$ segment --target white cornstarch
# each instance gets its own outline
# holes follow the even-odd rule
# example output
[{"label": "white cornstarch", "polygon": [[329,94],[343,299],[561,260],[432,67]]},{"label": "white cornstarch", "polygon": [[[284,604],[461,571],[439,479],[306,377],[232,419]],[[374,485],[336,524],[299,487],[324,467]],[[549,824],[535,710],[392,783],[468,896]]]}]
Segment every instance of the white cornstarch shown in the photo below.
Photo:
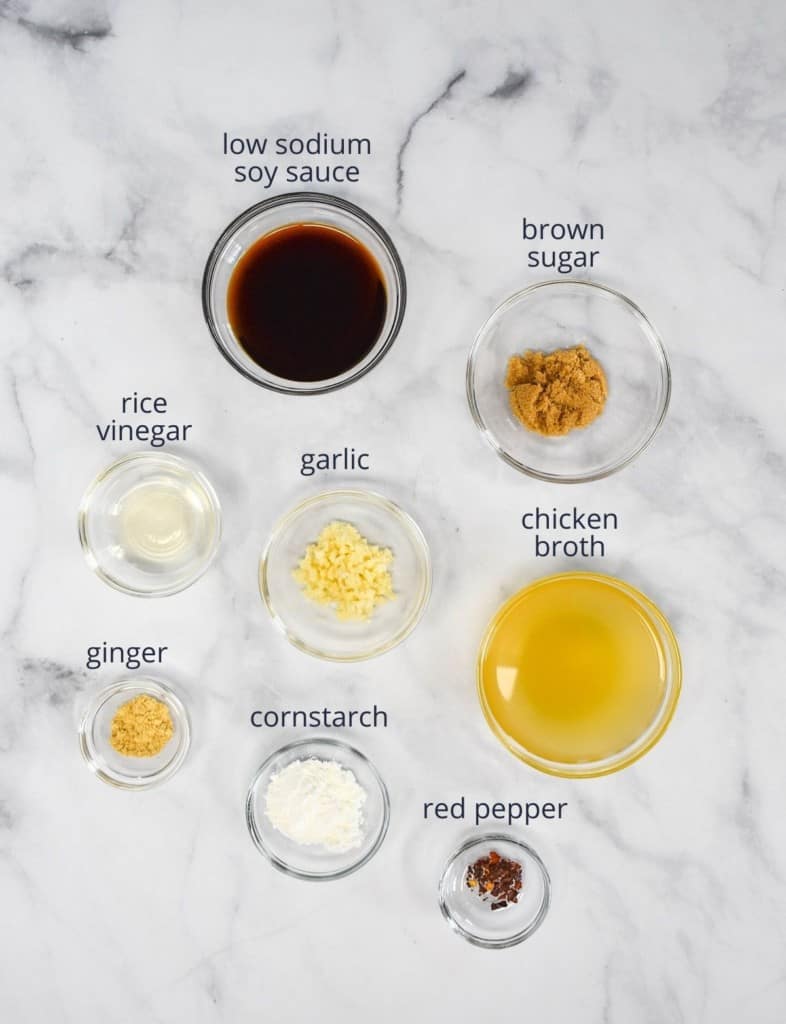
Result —
[{"label": "white cornstarch", "polygon": [[310,758],[292,762],[270,778],[265,797],[266,815],[274,828],[301,845],[320,845],[333,852],[342,852],[358,847],[363,841],[363,806],[366,800],[366,792],[357,781],[353,772],[336,762]]}]

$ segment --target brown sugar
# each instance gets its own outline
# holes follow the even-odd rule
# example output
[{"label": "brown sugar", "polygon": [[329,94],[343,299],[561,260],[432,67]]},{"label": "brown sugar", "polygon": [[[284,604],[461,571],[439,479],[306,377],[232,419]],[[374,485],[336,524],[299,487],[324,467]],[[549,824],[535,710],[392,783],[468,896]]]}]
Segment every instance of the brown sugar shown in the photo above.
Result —
[{"label": "brown sugar", "polygon": [[512,411],[525,427],[544,436],[562,436],[575,429],[586,427],[602,413],[608,394],[608,386],[604,371],[585,346],[579,345],[571,348],[558,349],[548,353],[530,350],[511,357],[508,363],[505,381]]},{"label": "brown sugar", "polygon": [[169,709],[165,703],[143,693],[122,705],[116,711],[111,724],[110,742],[113,748],[122,755],[133,757],[153,757],[160,753],[172,737],[174,729]]}]

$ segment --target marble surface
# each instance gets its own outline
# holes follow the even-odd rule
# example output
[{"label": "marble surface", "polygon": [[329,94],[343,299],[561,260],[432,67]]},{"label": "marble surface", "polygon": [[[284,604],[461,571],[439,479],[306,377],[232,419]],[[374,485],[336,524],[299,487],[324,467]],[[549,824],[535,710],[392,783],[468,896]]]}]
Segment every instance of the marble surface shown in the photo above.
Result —
[{"label": "marble surface", "polygon": [[[786,829],[783,812],[786,699],[781,655],[784,605],[783,466],[786,12],[777,0],[537,5],[530,0],[355,2],[7,0],[0,2],[2,469],[5,514],[0,599],[3,712],[0,718],[0,1015],[11,1024],[166,1022],[512,1020],[622,1024],[780,1024],[786,1015]],[[373,139],[359,183],[336,190],[371,210],[391,231],[408,272],[410,307],[391,355],[355,387],[307,402],[267,393],[239,377],[215,352],[201,316],[199,285],[205,256],[231,217],[270,192],[233,181],[221,134],[304,135],[318,130]],[[684,696],[665,739],[620,776],[574,783],[549,779],[519,764],[494,741],[476,706],[472,663],[484,624],[506,594],[563,564],[535,560],[518,518],[537,503],[617,511],[622,523],[599,567],[644,588],[674,621],[685,660]],[[510,470],[484,445],[467,412],[462,375],[472,335],[499,300],[544,275],[526,269],[520,218],[603,221],[608,234],[593,278],[630,293],[662,332],[673,366],[671,413],[653,445],[633,466],[604,481],[571,489],[537,483]],[[256,561],[273,521],[296,501],[345,478],[298,476],[300,451],[347,445],[370,451],[373,470],[360,481],[400,500],[420,522],[432,546],[436,585],[426,619],[406,644],[376,661],[348,668],[316,662],[290,647],[267,618],[256,588]],[[173,598],[146,602],[111,591],[87,570],[74,531],[79,496],[98,470],[135,446],[99,443],[95,427],[117,415],[121,396],[135,390],[167,396],[173,420],[195,424],[184,453],[203,464],[223,498],[226,534],[218,563],[195,587]],[[272,871],[250,843],[241,813],[246,785],[263,756],[294,733],[251,729],[254,707],[367,706],[376,701],[390,713],[390,729],[350,737],[379,764],[394,805],[389,839],[370,866],[337,884],[296,883]],[[522,947],[498,953],[474,949],[449,932],[436,907],[435,886],[444,859],[470,830],[458,823],[422,821],[422,802],[466,795],[484,799],[568,800],[568,818],[525,830],[553,873],[554,905],[542,930]],[[121,673],[85,670],[86,646],[103,641],[169,645],[163,673],[186,693],[195,725],[192,757],[175,780],[143,795],[118,792],[92,778],[77,753],[76,726],[88,697]]]}]

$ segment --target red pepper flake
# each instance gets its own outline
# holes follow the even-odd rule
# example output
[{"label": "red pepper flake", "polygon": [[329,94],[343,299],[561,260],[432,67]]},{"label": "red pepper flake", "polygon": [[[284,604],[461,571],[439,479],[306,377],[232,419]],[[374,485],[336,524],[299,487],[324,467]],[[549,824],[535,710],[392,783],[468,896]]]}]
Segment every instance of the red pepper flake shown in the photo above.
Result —
[{"label": "red pepper flake", "polygon": [[466,885],[484,901],[491,899],[491,910],[505,909],[510,903],[516,903],[522,887],[522,865],[518,862],[503,857],[492,849],[488,855],[480,858],[468,867],[466,877]]}]

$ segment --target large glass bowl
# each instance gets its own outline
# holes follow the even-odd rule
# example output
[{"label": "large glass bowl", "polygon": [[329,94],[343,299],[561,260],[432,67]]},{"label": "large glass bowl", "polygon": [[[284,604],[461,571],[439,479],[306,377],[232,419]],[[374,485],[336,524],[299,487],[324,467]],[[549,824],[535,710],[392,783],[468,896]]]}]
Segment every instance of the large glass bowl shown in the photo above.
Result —
[{"label": "large glass bowl", "polygon": [[[348,385],[364,375],[383,358],[393,343],[401,327],[406,303],[406,284],[403,266],[392,241],[383,228],[366,212],[346,200],[320,193],[300,192],[280,195],[256,204],[237,217],[223,232],[209,255],[203,277],[202,296],[205,319],[219,350],[236,370],[259,385],[288,394],[320,394]],[[374,257],[382,273],[387,297],[387,308],[384,322],[375,344],[360,362],[336,377],[313,382],[291,381],[269,373],[249,356],[235,336],[229,321],[227,306],[227,295],[230,278],[240,258],[260,238],[280,228],[298,224],[325,225],[348,234],[364,246]]]},{"label": "large glass bowl", "polygon": [[[515,294],[497,308],[478,333],[469,356],[466,377],[467,395],[471,413],[484,438],[505,462],[524,473],[546,481],[574,483],[603,478],[627,465],[647,447],[666,416],[670,395],[670,368],[660,337],[639,307],[617,291],[593,283],[551,281],[537,284]],[[603,367],[608,383],[608,397],[602,414],[588,426],[557,437],[545,437],[527,429],[513,414],[504,382],[509,359],[529,349],[546,352],[584,344]]]},{"label": "large glass bowl", "polygon": [[[681,690],[682,666],[678,644],[669,622],[653,602],[626,582],[604,574],[585,572],[567,572],[544,577],[523,588],[500,607],[489,625],[480,648],[477,665],[477,688],[482,711],[493,733],[508,750],[525,763],[548,774],[568,778],[597,777],[619,771],[639,759],[661,739],[673,717]],[[577,674],[568,681],[562,676],[549,677],[542,665],[532,666],[519,653],[545,627],[528,611],[545,598],[557,599],[562,621],[550,618],[556,665],[569,659]],[[598,654],[592,651],[597,635],[610,641],[610,662],[625,681],[625,689],[591,698],[584,673],[596,671]],[[630,654],[629,634],[621,632],[620,615],[624,624],[636,620],[636,636],[644,638],[648,655],[659,668],[658,687],[648,687],[635,672],[642,663]],[[548,705],[534,704],[530,693],[510,704],[518,676],[526,671],[540,673],[550,685]],[[544,743],[545,737],[535,738],[538,729],[551,730],[552,722],[562,723],[561,704],[584,709],[567,721],[559,742],[549,736],[549,745],[562,742],[561,757],[532,749]],[[625,740],[612,749],[606,748],[609,735],[617,739],[625,733]],[[587,607],[605,608],[604,615],[588,616]],[[584,587],[584,599],[577,603],[575,586]],[[589,697],[586,706],[579,703],[585,691]],[[592,604],[587,603],[586,594],[592,593]],[[494,643],[503,636],[503,646]]]},{"label": "large glass bowl", "polygon": [[[404,640],[416,626],[427,605],[431,584],[431,570],[428,546],[420,529],[410,516],[391,501],[372,492],[352,490],[337,490],[322,493],[306,500],[289,512],[275,527],[261,558],[259,579],[261,595],[274,621],[292,644],[307,653],[328,660],[347,662],[364,660],[386,652]],[[340,621],[332,607],[315,604],[306,597],[293,575],[309,544],[315,542],[322,529],[333,521],[350,522],[368,542],[393,552],[391,571],[395,598],[378,605],[369,621]]]}]

